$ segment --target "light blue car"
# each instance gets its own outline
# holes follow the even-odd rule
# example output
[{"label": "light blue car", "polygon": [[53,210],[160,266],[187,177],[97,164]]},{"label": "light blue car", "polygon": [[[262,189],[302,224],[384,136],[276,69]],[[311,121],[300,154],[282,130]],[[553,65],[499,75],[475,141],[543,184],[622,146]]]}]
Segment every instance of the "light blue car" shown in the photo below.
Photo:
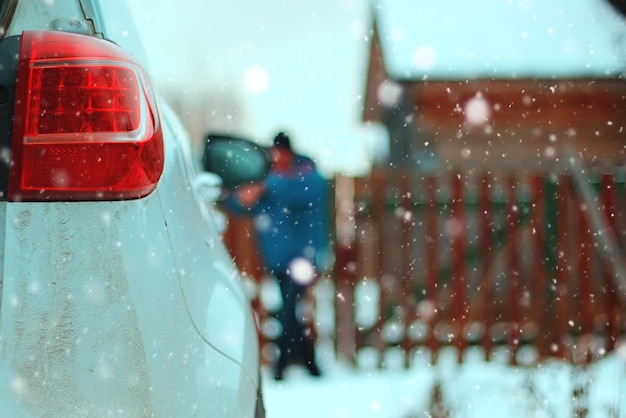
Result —
[{"label": "light blue car", "polygon": [[[221,239],[221,223],[214,210],[223,182],[231,185],[263,177],[266,169],[261,150],[242,140],[212,141],[218,149],[205,151],[213,159],[204,166],[222,175],[203,171],[184,127],[151,86],[143,53],[124,0],[0,0],[0,337],[0,417],[264,417],[257,326],[242,279]],[[251,171],[236,169],[220,155],[242,159]]]}]

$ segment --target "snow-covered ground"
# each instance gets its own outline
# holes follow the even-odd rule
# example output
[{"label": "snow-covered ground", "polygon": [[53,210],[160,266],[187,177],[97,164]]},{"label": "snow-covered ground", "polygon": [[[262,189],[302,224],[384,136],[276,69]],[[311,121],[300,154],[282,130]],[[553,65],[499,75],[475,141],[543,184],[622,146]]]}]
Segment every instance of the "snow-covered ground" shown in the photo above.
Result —
[{"label": "snow-covered ground", "polygon": [[588,418],[615,417],[626,417],[626,357],[616,353],[594,363],[584,372],[560,362],[549,362],[533,368],[514,368],[496,360],[484,362],[480,353],[470,354],[464,363],[458,365],[453,352],[443,353],[435,366],[426,359],[417,359],[412,367],[406,370],[390,361],[390,366],[381,370],[368,366],[355,369],[333,358],[321,345],[317,351],[325,375],[319,378],[310,377],[302,367],[290,366],[283,381],[273,381],[269,367],[263,375],[267,418],[380,418],[411,418],[435,416],[430,408],[434,382],[440,381],[443,406],[449,411],[448,417],[505,417],[510,418],[525,417],[575,418],[575,401],[572,395],[574,387],[579,384],[586,388],[587,397],[581,401],[589,407]]},{"label": "snow-covered ground", "polygon": [[[507,364],[508,352],[496,351],[489,362],[484,360],[484,353],[479,349],[468,349],[461,364],[456,361],[457,353],[452,349],[443,349],[435,366],[431,364],[429,354],[417,354],[410,369],[404,369],[401,350],[387,352],[385,359],[385,369],[377,369],[378,355],[373,349],[359,351],[357,369],[336,356],[332,340],[334,333],[334,314],[333,301],[336,296],[332,281],[320,279],[315,288],[317,312],[315,319],[318,333],[317,356],[324,375],[320,378],[311,377],[301,366],[291,366],[286,370],[284,381],[274,381],[269,366],[264,371],[264,387],[267,418],[415,418],[438,417],[430,411],[434,382],[440,382],[442,402],[450,418],[576,418],[576,402],[573,398],[574,387],[584,387],[586,393],[581,402],[589,408],[588,418],[626,418],[626,343],[607,357],[595,362],[585,370],[577,369],[566,363],[555,361],[544,362],[534,367],[512,367]],[[261,296],[264,306],[276,309],[280,304],[280,296],[274,281],[268,280],[263,283]],[[355,314],[357,318],[367,318],[377,314],[369,309],[377,304],[374,297],[367,303],[358,303],[364,292],[358,293]],[[517,358],[534,358],[531,354]]]}]

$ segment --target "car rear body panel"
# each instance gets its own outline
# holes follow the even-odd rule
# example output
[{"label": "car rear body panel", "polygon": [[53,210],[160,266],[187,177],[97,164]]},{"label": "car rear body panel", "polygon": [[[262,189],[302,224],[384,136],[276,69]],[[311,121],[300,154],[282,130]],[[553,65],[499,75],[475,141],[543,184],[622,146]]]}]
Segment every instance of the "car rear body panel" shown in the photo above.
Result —
[{"label": "car rear body panel", "polygon": [[[251,309],[241,309],[249,303],[240,274],[219,237],[220,233],[210,206],[204,205],[194,189],[188,189],[188,184],[194,184],[194,178],[184,178],[194,175],[191,154],[190,140],[175,141],[176,146],[180,148],[174,155],[180,160],[180,164],[172,164],[179,172],[175,175],[163,175],[163,190],[174,191],[175,195],[162,198],[163,208],[177,265],[186,267],[179,272],[181,284],[191,317],[200,334],[211,344],[228,356],[241,363],[250,375],[254,377],[258,364],[258,359],[254,350],[246,349],[258,345]],[[173,135],[185,136],[186,132],[179,128]],[[163,114],[169,114],[169,109],[162,105]],[[189,230],[195,231],[190,240]],[[167,126],[166,129],[176,129],[176,126]]]},{"label": "car rear body panel", "polygon": [[[256,341],[245,340],[254,322],[241,314],[247,305],[238,274],[232,265],[221,260],[222,244],[201,231],[203,227],[193,223],[193,190],[179,188],[177,197],[162,199],[160,195],[177,189],[166,183],[145,199],[119,202],[0,203],[3,241],[2,298],[0,304],[0,368],[11,373],[2,376],[0,405],[13,399],[29,411],[44,414],[53,399],[58,416],[77,415],[96,416],[103,412],[123,411],[130,416],[158,415],[173,416],[189,408],[190,416],[202,416],[214,409],[221,412],[236,405],[251,411],[250,394],[258,383],[254,372],[259,360],[244,350],[245,344],[256,345]],[[168,148],[166,169],[184,173],[179,154]],[[222,316],[224,327],[214,331],[209,324],[216,321],[215,315]],[[188,227],[195,231],[195,243],[185,231]],[[181,224],[177,219],[187,219],[191,225]],[[177,178],[169,172],[164,178]],[[179,203],[165,206],[163,201]]]}]

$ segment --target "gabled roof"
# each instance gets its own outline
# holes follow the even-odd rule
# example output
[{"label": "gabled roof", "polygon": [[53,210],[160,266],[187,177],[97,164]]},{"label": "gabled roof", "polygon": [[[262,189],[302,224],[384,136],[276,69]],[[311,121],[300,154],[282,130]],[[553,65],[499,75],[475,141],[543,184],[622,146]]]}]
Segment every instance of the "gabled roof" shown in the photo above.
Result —
[{"label": "gabled roof", "polygon": [[603,77],[620,77],[626,66],[626,22],[606,0],[373,0],[374,16],[386,72],[391,78],[402,79],[551,78]]}]

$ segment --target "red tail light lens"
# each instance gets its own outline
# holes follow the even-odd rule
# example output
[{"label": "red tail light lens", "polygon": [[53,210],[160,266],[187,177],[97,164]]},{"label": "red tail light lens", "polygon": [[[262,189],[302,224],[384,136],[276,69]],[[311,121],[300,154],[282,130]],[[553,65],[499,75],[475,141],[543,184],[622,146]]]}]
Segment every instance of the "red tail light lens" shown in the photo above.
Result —
[{"label": "red tail light lens", "polygon": [[163,141],[156,103],[146,74],[129,54],[110,42],[88,36],[59,32],[24,32],[21,41],[17,80],[11,168],[8,199],[14,201],[68,200],[114,200],[138,198],[147,195],[154,189],[163,169]]}]

